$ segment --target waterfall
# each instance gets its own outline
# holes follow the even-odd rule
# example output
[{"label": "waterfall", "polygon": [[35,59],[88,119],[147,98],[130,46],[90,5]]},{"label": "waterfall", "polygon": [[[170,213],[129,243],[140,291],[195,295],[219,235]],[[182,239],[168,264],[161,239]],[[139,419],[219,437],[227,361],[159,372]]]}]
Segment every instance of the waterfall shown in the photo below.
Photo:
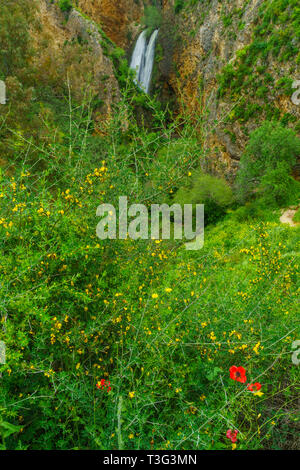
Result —
[{"label": "waterfall", "polygon": [[146,31],[143,31],[140,35],[138,39],[135,47],[133,53],[131,61],[130,68],[136,72],[135,82],[137,83],[139,82],[141,69],[144,62],[146,47],[147,47],[146,38]]},{"label": "waterfall", "polygon": [[141,88],[147,93],[149,92],[151,81],[152,73],[154,62],[155,46],[158,33],[158,30],[155,30],[152,34],[148,43],[147,44],[146,37],[146,31],[144,31],[140,34],[133,52],[130,68],[136,71],[136,75],[135,82],[139,84]]},{"label": "waterfall", "polygon": [[151,36],[150,40],[147,47],[145,54],[144,66],[141,71],[140,82],[146,93],[148,93],[150,87],[153,67],[154,61],[155,47],[156,39],[158,34],[158,30],[155,30]]}]

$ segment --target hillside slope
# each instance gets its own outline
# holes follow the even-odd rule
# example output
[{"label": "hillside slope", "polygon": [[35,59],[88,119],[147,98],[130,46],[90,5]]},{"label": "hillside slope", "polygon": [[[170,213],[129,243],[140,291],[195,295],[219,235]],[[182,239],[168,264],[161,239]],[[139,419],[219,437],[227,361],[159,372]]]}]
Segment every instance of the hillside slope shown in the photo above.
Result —
[{"label": "hillside slope", "polygon": [[[72,2],[68,0],[8,0],[0,5],[0,79],[6,83],[7,100],[0,108],[0,450],[165,450],[225,450],[299,449],[299,209],[294,217],[295,227],[280,222],[283,208],[299,207],[300,184],[291,173],[300,155],[299,108],[291,103],[290,79],[279,79],[298,72],[299,64],[292,59],[299,40],[297,3],[292,0],[253,2],[179,1],[147,2],[145,10],[140,0]],[[195,205],[205,205],[205,245],[199,250],[186,250],[187,237],[175,238],[172,213],[169,238],[150,234],[151,208],[157,205],[176,203],[182,211],[185,204],[193,204],[192,219],[195,223]],[[135,84],[126,58],[140,28],[146,26],[149,34],[160,26],[152,93],[148,96]],[[118,227],[119,197],[127,196],[128,206],[141,203],[149,216],[146,237],[115,237],[98,237],[99,205],[110,203],[106,218]],[[144,13],[144,25],[136,24]],[[135,219],[136,232],[141,228]]]},{"label": "hillside slope", "polygon": [[179,103],[184,103],[191,113],[201,111],[208,119],[206,142],[211,158],[212,166],[230,176],[237,166],[249,134],[264,119],[279,119],[300,132],[300,107],[294,104],[291,99],[293,92],[292,83],[300,78],[300,58],[299,53],[300,39],[299,6],[297,0],[235,0],[225,1],[211,0],[193,1],[164,1],[165,20],[160,33],[161,51],[158,65],[157,80],[157,90],[167,90],[168,99],[174,92]]}]

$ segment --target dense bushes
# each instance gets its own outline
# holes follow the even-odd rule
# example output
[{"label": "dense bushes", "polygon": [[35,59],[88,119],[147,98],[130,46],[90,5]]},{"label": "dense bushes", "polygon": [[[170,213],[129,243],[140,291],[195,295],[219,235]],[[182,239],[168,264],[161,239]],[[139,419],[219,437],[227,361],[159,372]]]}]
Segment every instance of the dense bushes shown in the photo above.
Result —
[{"label": "dense bushes", "polygon": [[28,24],[33,21],[33,11],[36,3],[28,0],[9,0],[2,6],[1,4],[0,15],[0,77],[5,77],[18,75],[23,80],[30,76],[29,62],[33,53],[33,49],[30,41]]},{"label": "dense bushes", "polygon": [[[257,123],[263,118],[269,120],[281,120],[283,124],[293,125],[297,128],[295,113],[289,112],[283,113],[280,103],[284,95],[291,97],[293,92],[291,86],[293,79],[297,79],[297,69],[293,66],[300,61],[299,47],[300,33],[298,0],[264,0],[260,6],[254,22],[255,26],[252,41],[237,52],[235,58],[228,64],[224,66],[221,72],[217,77],[219,84],[218,94],[219,98],[227,98],[231,103],[237,103],[227,119],[233,122],[238,120],[246,136],[247,132],[245,124],[251,119]],[[282,76],[284,70],[288,70],[288,60],[292,65],[287,76]],[[285,65],[281,67],[273,67],[274,60]]]},{"label": "dense bushes", "polygon": [[[59,178],[48,180],[49,171],[31,173],[26,165],[16,167],[13,175],[0,174],[0,269],[1,341],[6,341],[7,363],[0,366],[0,448],[5,449],[231,449],[231,443],[226,437],[226,431],[232,425],[239,429],[237,447],[242,449],[281,448],[294,445],[292,435],[297,396],[294,387],[298,377],[296,367],[291,364],[291,343],[296,339],[297,273],[293,260],[297,251],[297,234],[274,223],[241,223],[231,214],[218,224],[206,229],[204,249],[192,253],[169,241],[105,241],[95,238],[96,208],[103,201],[116,202],[119,195],[137,194],[140,201],[157,201],[157,191],[163,199],[169,181],[161,179],[149,192],[148,182],[160,174],[160,164],[164,164],[164,173],[173,178],[174,149],[188,157],[183,141],[168,145],[160,155],[160,162],[153,158],[155,137],[166,143],[165,127],[161,134],[145,133],[140,129],[134,134],[120,132],[119,117],[103,139],[84,135],[80,111],[73,114],[73,134],[61,144],[49,147],[47,157],[67,155],[72,141],[71,158],[57,160]],[[194,202],[208,200],[225,207],[232,197],[222,182],[199,172],[194,175],[190,191]],[[245,367],[249,383],[257,378],[262,384],[263,399],[248,391],[246,387],[229,379],[229,367],[235,364]],[[110,380],[111,391],[95,387],[102,380]],[[183,159],[175,162],[176,167],[186,172]],[[79,145],[88,138],[86,150]],[[274,393],[279,404],[274,408]],[[146,173],[137,180],[138,171]],[[129,157],[134,152],[134,165]]]},{"label": "dense bushes", "polygon": [[[239,449],[281,448],[290,445],[296,396],[293,388],[297,379],[296,368],[291,365],[290,345],[296,338],[296,268],[292,262],[296,251],[297,234],[277,224],[243,223],[231,213],[221,222],[206,229],[204,249],[190,253],[173,241],[98,240],[95,235],[97,206],[102,202],[116,203],[120,195],[128,194],[133,202],[162,203],[186,178],[189,182],[176,196],[184,202],[204,202],[211,208],[210,215],[215,218],[215,210],[223,212],[232,199],[231,191],[223,181],[197,171],[189,177],[189,169],[201,155],[192,128],[166,124],[160,111],[156,109],[156,130],[148,131],[137,124],[126,100],[116,111],[103,136],[93,136],[85,117],[85,108],[72,109],[72,114],[60,124],[61,139],[47,146],[43,171],[26,163],[31,146],[21,150],[21,163],[16,164],[12,174],[4,170],[0,176],[0,287],[1,323],[0,340],[7,344],[7,363],[0,366],[0,448],[5,449],[187,449],[230,449],[232,444],[226,437],[226,430],[232,425],[240,430],[237,444]],[[229,378],[229,367],[235,364],[245,366],[249,382],[261,377],[263,400]],[[110,380],[111,391],[95,387],[102,380]],[[274,393],[279,401],[280,415],[274,405]],[[181,131],[181,138],[173,140],[174,133]],[[124,109],[129,127],[124,129]],[[69,110],[63,108],[63,117]],[[71,121],[71,134],[67,132]]]},{"label": "dense bushes", "polygon": [[153,30],[154,30],[159,28],[161,24],[162,20],[162,14],[159,8],[155,6],[151,5],[145,7],[145,14],[142,20],[143,24],[148,28],[150,34]]},{"label": "dense bushes", "polygon": [[[0,340],[6,343],[6,364],[0,364],[0,449],[164,449],[232,449],[293,448],[297,406],[297,368],[291,361],[291,345],[297,338],[297,303],[298,235],[296,230],[278,224],[278,213],[250,204],[233,212],[229,208],[233,199],[231,190],[223,180],[192,169],[201,165],[204,153],[195,131],[195,116],[178,115],[173,120],[154,100],[143,93],[143,103],[152,114],[146,126],[132,105],[142,96],[129,80],[122,99],[97,134],[92,116],[93,105],[88,98],[80,105],[74,96],[69,100],[62,92],[53,100],[53,83],[45,77],[45,93],[52,95],[51,112],[41,93],[38,106],[41,115],[25,102],[19,113],[29,121],[35,115],[34,126],[44,136],[40,146],[23,137],[25,121],[19,120],[17,130],[11,139],[12,155],[7,162],[0,162]],[[171,201],[173,194],[179,203],[205,203],[210,226],[205,229],[205,244],[202,250],[189,252],[179,242],[171,240],[99,240],[96,236],[96,209],[103,201],[117,205],[119,196],[128,195],[129,203],[158,204]],[[294,133],[268,122],[251,137],[245,159],[245,180],[248,185],[253,162],[259,187],[278,180],[277,172],[287,172],[298,152]],[[249,383],[259,380],[262,388],[258,395],[230,377],[229,368],[235,364],[245,368]],[[15,76],[10,78],[9,87],[22,102],[22,86]],[[237,443],[233,444],[226,436],[228,428],[239,429]],[[8,134],[8,120],[1,123],[4,136]],[[115,50],[115,62],[122,60],[122,51]],[[111,386],[100,388],[104,380]]]},{"label": "dense bushes", "polygon": [[175,0],[174,9],[175,13],[178,14],[184,7],[185,1],[183,0]]},{"label": "dense bushes", "polygon": [[256,130],[251,135],[244,154],[241,161],[237,179],[237,189],[240,200],[244,201],[255,194],[261,196],[267,203],[274,204],[285,204],[295,197],[295,193],[299,190],[299,184],[290,177],[292,167],[296,162],[296,157],[300,156],[300,141],[293,130],[284,127],[279,123],[266,121]]},{"label": "dense bushes", "polygon": [[59,5],[60,9],[64,12],[68,12],[72,9],[72,5],[71,0],[59,0]]},{"label": "dense bushes", "polygon": [[204,174],[201,170],[198,170],[189,178],[190,180],[186,186],[181,187],[174,198],[175,202],[182,204],[205,204],[205,222],[210,223],[214,222],[220,218],[221,216],[225,214],[226,210],[233,202],[233,196],[232,191],[228,184],[222,179],[208,174]]}]

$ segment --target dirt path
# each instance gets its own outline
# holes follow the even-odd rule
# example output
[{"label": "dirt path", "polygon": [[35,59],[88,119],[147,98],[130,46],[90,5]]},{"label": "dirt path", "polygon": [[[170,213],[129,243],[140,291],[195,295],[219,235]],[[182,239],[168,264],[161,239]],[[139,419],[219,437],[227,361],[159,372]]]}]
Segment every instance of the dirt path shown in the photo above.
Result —
[{"label": "dirt path", "polygon": [[297,207],[292,207],[286,210],[284,210],[280,218],[280,221],[281,223],[290,225],[292,228],[300,224],[295,222],[294,223],[293,218],[297,211],[299,207],[299,206]]}]

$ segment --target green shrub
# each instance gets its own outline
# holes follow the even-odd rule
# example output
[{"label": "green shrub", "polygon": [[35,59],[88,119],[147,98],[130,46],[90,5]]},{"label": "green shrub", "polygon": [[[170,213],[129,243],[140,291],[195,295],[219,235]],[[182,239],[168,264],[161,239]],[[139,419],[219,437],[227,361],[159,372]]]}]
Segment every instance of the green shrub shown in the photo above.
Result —
[{"label": "green shrub", "polygon": [[268,169],[262,177],[260,186],[258,188],[258,192],[262,194],[263,200],[266,204],[273,205],[283,205],[295,201],[300,193],[300,183],[293,179],[289,174],[290,167],[284,162],[278,162],[275,168]]},{"label": "green shrub", "polygon": [[149,33],[150,33],[154,30],[160,28],[162,21],[162,15],[160,9],[152,5],[151,6],[147,6],[145,9],[145,14],[142,20],[143,24],[149,29]]},{"label": "green shrub", "polygon": [[[28,67],[25,74],[23,71],[31,59],[34,52],[29,34],[29,24],[33,21],[36,5],[28,0],[19,0],[18,2],[14,0],[9,0],[0,8],[0,73],[3,77],[14,76],[20,77],[22,73],[22,84],[25,78],[27,83],[30,76]],[[15,34],[17,30],[18,34]]]},{"label": "green shrub", "polygon": [[174,10],[176,14],[180,13],[180,12],[184,7],[184,2],[185,4],[184,0],[175,0],[174,9]]},{"label": "green shrub", "polygon": [[231,25],[232,25],[232,17],[230,16],[223,16],[222,18],[223,24],[225,28]]},{"label": "green shrub", "polygon": [[295,221],[293,222],[299,223],[300,221],[300,208],[299,208],[296,213],[293,219]]},{"label": "green shrub", "polygon": [[59,5],[60,9],[64,12],[69,12],[72,8],[72,4],[70,0],[59,0]]},{"label": "green shrub", "polygon": [[240,163],[240,168],[237,177],[237,188],[238,198],[243,201],[257,193],[261,196],[266,198],[269,203],[282,204],[289,201],[295,194],[296,188],[294,182],[290,176],[291,168],[296,162],[296,158],[300,153],[300,141],[296,134],[293,130],[283,127],[280,123],[266,121],[250,135],[250,139]]},{"label": "green shrub", "polygon": [[[296,426],[298,370],[291,364],[292,346],[297,339],[299,234],[298,230],[279,223],[279,211],[268,210],[257,200],[227,215],[223,220],[206,228],[204,248],[192,252],[185,249],[180,240],[99,240],[96,236],[96,208],[103,201],[118,205],[119,196],[128,194],[130,203],[160,204],[168,202],[173,193],[184,202],[204,202],[211,221],[224,213],[232,198],[231,190],[224,181],[198,171],[192,176],[187,175],[204,153],[196,134],[199,124],[205,125],[205,115],[176,115],[176,120],[152,98],[139,92],[130,82],[121,91],[120,102],[112,107],[109,119],[100,122],[92,110],[104,95],[88,96],[81,104],[62,87],[57,90],[47,78],[31,95],[29,64],[38,62],[30,58],[27,12],[32,0],[8,0],[0,10],[0,56],[13,74],[6,79],[11,107],[0,106],[1,143],[0,184],[0,290],[1,318],[0,339],[6,345],[6,362],[0,365],[0,450],[135,449],[205,449],[209,450],[232,449],[232,443],[226,436],[228,426],[239,429],[237,445],[239,450],[297,448]],[[262,153],[272,171],[261,174],[258,188],[278,186],[290,165],[285,128],[276,143],[281,159],[272,158],[271,144],[265,152],[263,146],[273,128],[268,128],[260,137],[260,149],[252,148],[252,160]],[[113,58],[119,82],[126,82],[127,66],[121,50],[111,51],[112,45],[101,32],[108,51]],[[235,364],[246,368],[247,382],[243,384],[231,379],[228,370]],[[256,380],[263,384],[259,397],[247,389],[247,383]],[[17,24],[20,37],[15,39],[18,49],[14,57],[13,31]],[[1,160],[9,142],[12,158]],[[103,380],[111,382],[111,391],[100,386]]]},{"label": "green shrub", "polygon": [[233,201],[233,196],[232,191],[228,184],[222,179],[208,174],[204,174],[201,170],[196,172],[195,173],[188,185],[180,189],[175,196],[174,201],[182,205],[187,204],[205,204],[205,222],[210,223],[214,222],[224,215],[227,207],[231,205]]}]

